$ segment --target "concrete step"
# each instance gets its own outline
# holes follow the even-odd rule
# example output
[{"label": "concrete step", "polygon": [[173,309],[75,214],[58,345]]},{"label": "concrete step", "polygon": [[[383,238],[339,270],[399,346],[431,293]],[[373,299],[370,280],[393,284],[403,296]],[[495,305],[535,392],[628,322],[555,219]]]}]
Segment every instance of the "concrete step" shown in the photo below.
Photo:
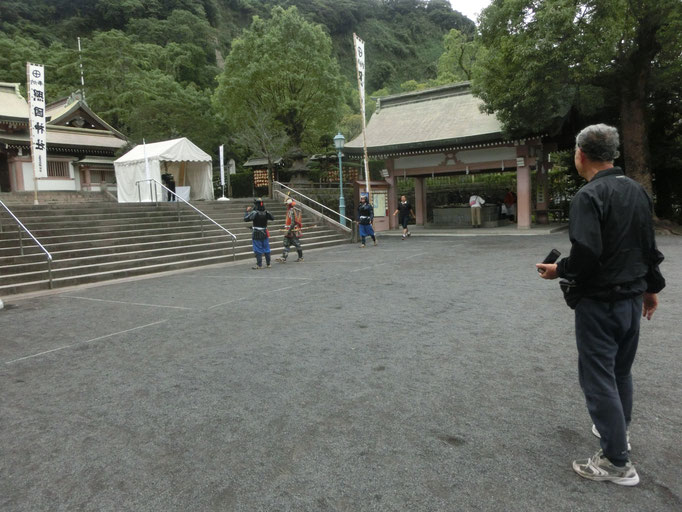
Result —
[{"label": "concrete step", "polygon": [[[58,288],[122,278],[208,265],[232,260],[231,254],[227,256],[223,254],[209,257],[200,257],[173,262],[153,263],[146,265],[136,264],[130,267],[116,270],[81,274],[77,276],[70,276],[53,278],[53,288]],[[47,270],[42,276],[31,272],[25,281],[13,284],[0,285],[0,297],[49,289],[49,284],[47,278]],[[319,242],[309,243],[304,246],[303,251],[337,245],[346,241],[331,240]],[[253,254],[250,250],[246,252],[237,253],[236,260],[253,259]]]},{"label": "concrete step", "polygon": [[[66,258],[59,255],[53,255],[52,270],[55,275],[60,271],[70,269],[80,269],[85,266],[106,265],[135,260],[141,260],[158,257],[174,257],[181,260],[184,255],[219,250],[232,252],[232,242],[224,239],[211,241],[196,239],[196,243],[182,245],[168,244],[164,247],[147,248],[129,247],[129,251],[110,252],[102,251],[98,254],[86,255],[76,251],[71,257]],[[46,258],[40,258],[33,261],[19,261],[2,264],[3,273],[0,277],[0,283],[9,282],[13,276],[17,276],[31,272],[42,272],[47,270]],[[334,239],[343,240],[341,236],[335,233],[322,233],[306,239],[312,243]],[[235,243],[235,251],[250,251],[252,246],[250,240],[244,240],[239,243]],[[271,248],[281,247],[282,237],[271,239]]]},{"label": "concrete step", "polygon": [[[187,207],[178,222],[175,204],[114,204],[45,205],[17,207],[15,213],[53,256],[52,273],[54,287],[66,286],[228,261],[233,260],[233,245],[231,237],[208,220],[200,221],[200,215]],[[17,232],[8,227],[10,222],[6,216],[2,218],[3,230],[0,234],[0,296],[44,289],[48,288],[48,273],[45,255],[31,239],[24,235],[24,256],[20,255]],[[238,201],[194,203],[206,214],[237,236],[234,246],[237,259],[252,258],[250,223],[243,222],[244,207],[253,204],[251,200]],[[315,223],[304,214],[304,225],[309,226],[304,235],[303,250],[347,243],[348,236],[325,226],[310,226]],[[279,202],[265,203],[276,219],[270,226],[272,253],[278,253],[282,248],[283,233],[280,229],[284,222],[286,207]]]},{"label": "concrete step", "polygon": [[[53,216],[49,218],[40,217],[30,220],[17,216],[36,238],[47,237],[54,235],[66,235],[81,232],[95,232],[128,230],[134,227],[138,229],[147,229],[157,227],[180,226],[189,224],[212,225],[212,223],[195,212],[184,212],[178,221],[176,214],[151,214],[144,216],[128,216],[116,214],[97,216],[81,215],[79,219],[75,216]],[[243,212],[231,213],[220,212],[222,213],[209,215],[214,221],[221,225],[241,225],[243,221]],[[5,223],[0,234],[0,240],[17,238],[17,225]],[[282,215],[272,222],[277,223],[278,218],[283,223],[286,216]]]},{"label": "concrete step", "polygon": [[[150,203],[92,203],[75,205],[71,204],[65,205],[52,204],[48,205],[15,205],[9,206],[13,213],[20,213],[25,216],[40,216],[46,214],[62,213],[68,215],[78,215],[102,212],[108,213],[113,212],[158,211],[176,211],[179,203],[159,202],[158,204]],[[243,212],[246,206],[252,206],[253,202],[249,199],[242,202],[206,202],[200,201],[189,204],[201,211],[238,211]],[[278,202],[270,202],[266,201],[265,205],[267,210],[274,211],[280,209],[286,209],[284,205]],[[192,211],[186,204],[180,203],[179,209],[186,211]],[[0,214],[3,214],[4,210]]]},{"label": "concrete step", "polygon": [[[216,229],[209,232],[205,232],[203,237],[195,231],[184,231],[161,236],[132,237],[93,239],[89,239],[81,241],[66,241],[47,245],[46,247],[55,261],[82,256],[127,252],[137,250],[146,250],[203,243],[232,243],[230,237],[220,230]],[[20,255],[19,247],[0,248],[0,266],[45,261],[46,255],[35,245],[30,247],[24,246],[24,256]],[[237,245],[244,244],[251,244],[251,231],[248,227],[234,232],[237,237]],[[306,230],[305,240],[328,233],[337,233],[324,228],[318,227]],[[283,240],[283,233],[273,230],[271,234],[271,244],[275,244]]]},{"label": "concrete step", "polygon": [[[141,236],[170,234],[179,230],[197,232],[201,232],[202,224],[199,220],[159,223],[148,225],[131,225],[123,224],[115,226],[104,226],[94,225],[87,229],[69,228],[50,230],[31,230],[34,236],[45,246],[62,241],[71,239],[110,238],[120,238],[126,236]],[[5,236],[0,238],[0,247],[9,247],[18,246],[18,235],[14,233],[10,235]],[[247,222],[224,227],[232,232],[237,231],[245,232],[248,227]],[[205,221],[203,225],[204,232],[225,232],[216,225]],[[26,240],[31,240],[24,234],[22,238]]]},{"label": "concrete step", "polygon": [[[163,241],[178,240],[189,237],[201,236],[202,231],[200,225],[191,223],[187,224],[178,223],[177,225],[145,229],[134,228],[121,231],[86,232],[70,233],[39,237],[40,242],[50,252],[62,250],[110,246],[115,245]],[[21,254],[17,236],[13,238],[0,239],[0,256],[17,256]],[[234,226],[230,226],[230,232],[235,235],[238,239],[251,238],[250,223],[242,222]],[[205,223],[203,227],[203,237],[209,237],[216,236],[230,238],[229,234],[213,224]],[[39,247],[30,239],[23,237],[24,254],[43,254]],[[273,227],[269,229],[272,237],[282,233],[279,227]],[[314,233],[326,228],[318,227],[311,227],[306,229],[306,233]]]}]

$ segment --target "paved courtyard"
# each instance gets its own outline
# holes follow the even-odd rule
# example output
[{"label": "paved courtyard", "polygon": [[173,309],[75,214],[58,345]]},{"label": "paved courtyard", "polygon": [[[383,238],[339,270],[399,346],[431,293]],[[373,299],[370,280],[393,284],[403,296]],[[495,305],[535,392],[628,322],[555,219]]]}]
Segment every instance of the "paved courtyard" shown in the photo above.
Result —
[{"label": "paved courtyard", "polygon": [[381,237],[379,246],[360,249],[354,245],[306,252],[304,264],[273,265],[272,270],[252,271],[250,260],[156,277],[67,290],[33,298],[7,299],[0,315],[0,511],[28,511],[678,511],[682,509],[682,390],[681,385],[682,237],[658,237],[667,259],[662,268],[669,283],[653,321],[643,323],[639,353],[635,365],[635,417],[632,427],[632,456],[643,482],[634,489],[583,480],[572,472],[571,460],[591,456],[598,448],[578,383],[572,312],[564,305],[557,283],[540,280],[533,266],[553,247],[568,253],[567,232],[534,236],[414,236],[404,242],[395,237]]}]

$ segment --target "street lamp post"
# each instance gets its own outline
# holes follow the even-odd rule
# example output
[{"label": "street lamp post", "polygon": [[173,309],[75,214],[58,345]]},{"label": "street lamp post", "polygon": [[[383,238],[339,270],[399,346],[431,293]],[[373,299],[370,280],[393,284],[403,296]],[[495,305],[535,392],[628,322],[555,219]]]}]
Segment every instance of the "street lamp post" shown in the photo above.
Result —
[{"label": "street lamp post", "polygon": [[342,225],[346,226],[345,217],[345,201],[343,193],[343,179],[342,156],[342,152],[344,145],[345,141],[345,137],[339,132],[334,138],[334,144],[338,154],[339,166],[339,180],[340,184],[339,207],[340,218],[339,221]]}]

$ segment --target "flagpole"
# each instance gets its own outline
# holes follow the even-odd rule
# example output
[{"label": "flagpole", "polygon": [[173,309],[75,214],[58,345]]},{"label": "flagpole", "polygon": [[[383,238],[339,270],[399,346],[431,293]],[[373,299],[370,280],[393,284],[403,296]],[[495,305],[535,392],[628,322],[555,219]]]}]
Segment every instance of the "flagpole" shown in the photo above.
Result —
[{"label": "flagpole", "polygon": [[[365,93],[364,87],[365,77],[364,52],[364,42],[355,33],[353,34],[356,59],[356,72],[360,97],[362,124],[363,146],[364,166],[367,197],[368,203],[371,204],[371,193],[370,178],[368,164],[368,156],[366,136]],[[360,68],[362,65],[362,71]]]}]

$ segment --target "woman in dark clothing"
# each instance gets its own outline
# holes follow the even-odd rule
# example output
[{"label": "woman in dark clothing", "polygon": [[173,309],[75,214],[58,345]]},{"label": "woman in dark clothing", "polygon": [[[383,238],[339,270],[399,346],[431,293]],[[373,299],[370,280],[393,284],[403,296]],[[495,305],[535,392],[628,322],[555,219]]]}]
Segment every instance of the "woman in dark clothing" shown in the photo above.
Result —
[{"label": "woman in dark clothing", "polygon": [[399,222],[403,229],[402,240],[411,235],[408,229],[408,223],[411,217],[415,216],[411,206],[404,194],[400,199],[398,206],[393,215],[399,214]]}]

